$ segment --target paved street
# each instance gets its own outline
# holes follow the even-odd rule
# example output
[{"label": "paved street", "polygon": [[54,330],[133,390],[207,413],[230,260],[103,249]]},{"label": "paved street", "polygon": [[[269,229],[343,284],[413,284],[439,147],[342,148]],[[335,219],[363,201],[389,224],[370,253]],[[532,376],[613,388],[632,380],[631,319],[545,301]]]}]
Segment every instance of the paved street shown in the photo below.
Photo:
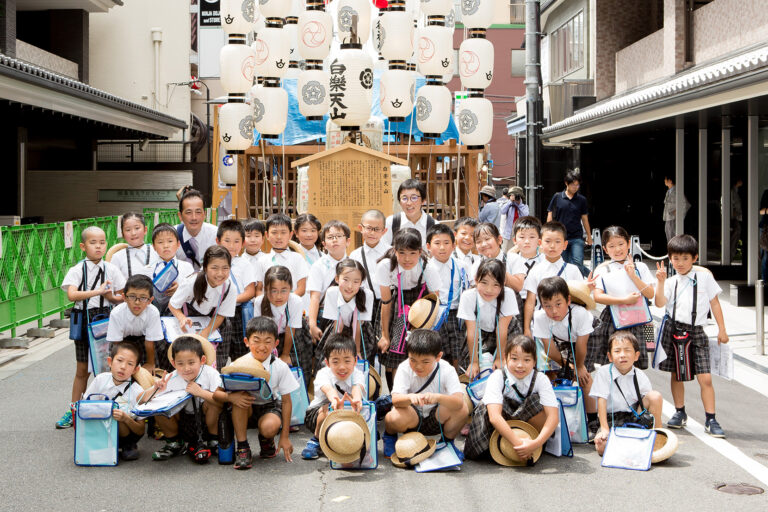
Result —
[{"label": "paved street", "polygon": [[[303,432],[293,436],[296,460],[291,465],[278,458],[266,461],[255,460],[253,470],[241,472],[214,463],[201,467],[182,457],[163,463],[151,461],[150,454],[161,443],[145,439],[140,444],[141,460],[111,468],[82,468],[72,464],[73,433],[52,428],[69,396],[74,348],[62,339],[66,334],[48,342],[51,348],[27,355],[1,369],[0,391],[4,399],[0,407],[0,453],[5,454],[1,510],[123,510],[127,507],[149,510],[173,510],[185,505],[193,509],[248,510],[412,510],[439,506],[446,510],[499,510],[503,509],[556,510],[616,509],[623,500],[625,510],[660,510],[674,505],[676,510],[766,510],[768,495],[736,496],[715,491],[716,484],[741,482],[768,487],[768,449],[766,396],[738,383],[717,379],[718,417],[729,435],[727,442],[715,441],[728,455],[736,454],[736,463],[684,430],[680,435],[680,449],[672,459],[644,473],[602,468],[592,446],[575,446],[573,459],[544,456],[535,467],[522,469],[503,468],[491,462],[467,462],[458,473],[422,474],[396,469],[385,459],[375,471],[351,472],[330,470],[327,460],[303,461],[297,455],[308,436]],[[700,423],[704,420],[695,384],[687,388],[689,415]],[[768,391],[768,376],[737,364],[737,372],[754,379]],[[666,377],[651,370],[652,383],[670,399]],[[737,463],[753,464],[762,482]]]}]

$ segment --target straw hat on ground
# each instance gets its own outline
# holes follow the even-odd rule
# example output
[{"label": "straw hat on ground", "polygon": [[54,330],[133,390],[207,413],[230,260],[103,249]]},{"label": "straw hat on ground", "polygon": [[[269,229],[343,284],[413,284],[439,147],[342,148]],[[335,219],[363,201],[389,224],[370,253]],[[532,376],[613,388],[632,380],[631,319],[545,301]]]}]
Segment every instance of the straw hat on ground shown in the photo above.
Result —
[{"label": "straw hat on ground", "polygon": [[[207,339],[198,334],[192,333],[187,334],[183,334],[182,336],[187,336],[195,338],[201,342],[206,360],[206,365],[212,366],[216,361],[216,352],[215,348],[211,342]],[[168,348],[168,360],[173,362],[172,351],[172,342]]]},{"label": "straw hat on ground", "polygon": [[582,305],[587,309],[591,310],[596,308],[596,304],[591,294],[589,287],[585,281],[569,281],[567,282],[572,302]]},{"label": "straw hat on ground", "polygon": [[109,248],[104,258],[106,262],[111,262],[111,260],[116,253],[129,247],[128,243],[118,243]]},{"label": "straw hat on ground", "polygon": [[422,298],[414,302],[409,311],[408,316],[408,321],[414,329],[432,329],[437,320],[439,312],[439,300],[436,294],[430,293]]},{"label": "straw hat on ground", "polygon": [[359,413],[348,410],[337,410],[331,412],[324,420],[319,432],[319,440],[322,451],[331,461],[344,464],[361,460],[370,447],[371,439],[367,423]]},{"label": "straw hat on ground", "polygon": [[134,380],[144,389],[148,389],[154,385],[156,381],[155,377],[147,370],[143,367],[139,367],[138,371],[133,375]]},{"label": "straw hat on ground", "polygon": [[668,429],[662,428],[655,428],[656,436],[654,445],[654,449],[652,453],[652,463],[659,463],[670,458],[678,449],[678,439],[675,433]]},{"label": "straw hat on ground", "polygon": [[[497,430],[494,430],[490,438],[489,447],[491,456],[498,464],[506,466],[524,466],[529,465],[529,461],[524,461],[520,459],[513,447]],[[538,433],[537,429],[528,423],[517,420],[507,420],[507,423],[518,437],[533,439],[537,437]],[[539,447],[533,454],[531,464],[535,463],[540,457],[542,452],[542,447]]]},{"label": "straw hat on ground", "polygon": [[380,376],[373,366],[369,366],[368,381],[368,400],[374,400],[380,396],[382,388],[382,381]]},{"label": "straw hat on ground", "polygon": [[391,456],[391,460],[394,466],[401,468],[408,468],[414,466],[430,457],[435,452],[436,446],[436,439],[428,439],[419,432],[410,432],[400,436],[395,445],[395,453]]},{"label": "straw hat on ground", "polygon": [[249,375],[257,378],[261,378],[268,382],[270,378],[270,373],[266,370],[261,362],[257,360],[249,354],[246,354],[233,362],[229,365],[221,369],[221,373],[227,375],[236,373]]}]

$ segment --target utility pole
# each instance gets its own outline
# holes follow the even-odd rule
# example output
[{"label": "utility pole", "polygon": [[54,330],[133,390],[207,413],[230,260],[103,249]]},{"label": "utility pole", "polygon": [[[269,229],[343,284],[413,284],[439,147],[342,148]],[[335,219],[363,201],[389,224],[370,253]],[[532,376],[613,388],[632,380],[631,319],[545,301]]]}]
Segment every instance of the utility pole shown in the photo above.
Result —
[{"label": "utility pole", "polygon": [[526,18],[525,37],[526,61],[525,69],[526,103],[526,185],[528,204],[532,215],[537,215],[537,198],[539,186],[537,182],[537,177],[540,173],[540,137],[542,125],[543,109],[541,93],[541,62],[540,39],[540,0],[526,0],[526,7],[525,14]]}]

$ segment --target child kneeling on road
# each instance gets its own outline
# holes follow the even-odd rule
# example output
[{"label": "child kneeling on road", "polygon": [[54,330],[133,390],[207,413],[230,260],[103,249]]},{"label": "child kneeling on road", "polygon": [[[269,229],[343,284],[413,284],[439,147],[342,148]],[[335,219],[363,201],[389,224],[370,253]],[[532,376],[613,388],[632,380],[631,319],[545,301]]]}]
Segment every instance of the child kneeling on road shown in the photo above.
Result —
[{"label": "child kneeling on road", "polygon": [[[416,329],[410,333],[406,346],[408,359],[400,364],[396,372],[391,395],[393,408],[385,415],[384,456],[389,458],[394,453],[397,434],[416,430],[427,436],[443,434],[446,442],[451,444],[466,422],[469,413],[464,398],[464,390],[460,383],[456,370],[450,363],[442,359],[442,343],[438,332],[425,329]],[[454,446],[456,453],[463,458],[461,451]]]},{"label": "child kneeling on road", "polygon": [[[153,460],[160,461],[167,460],[182,453],[185,444],[178,431],[190,432],[202,427],[208,450],[217,445],[218,420],[222,407],[220,403],[214,399],[214,393],[222,384],[219,372],[210,366],[216,357],[215,350],[208,340],[198,335],[183,335],[175,339],[171,346],[171,363],[176,369],[157,382],[154,386],[145,391],[138,403],[146,403],[157,393],[161,394],[185,389],[192,397],[181,411],[172,417],[155,416],[157,424],[165,434],[165,445],[152,455]],[[198,419],[193,412],[201,406],[205,425],[197,424]],[[189,445],[190,454],[205,447]]]},{"label": "child kneeling on road", "polygon": [[[477,459],[488,452],[491,435],[495,429],[512,444],[521,460],[528,460],[538,448],[543,446],[554,432],[559,420],[557,399],[548,377],[536,369],[536,342],[526,335],[516,335],[506,344],[504,356],[504,366],[491,374],[487,380],[482,403],[475,409],[465,445],[465,455],[471,459]],[[519,439],[506,421],[512,419],[524,421],[535,427],[539,434],[535,439]]]},{"label": "child kneeling on road", "polygon": [[[234,465],[234,469],[250,469],[252,465],[252,454],[247,438],[247,429],[249,425],[259,429],[260,458],[274,458],[282,448],[286,461],[290,462],[293,449],[289,436],[292,410],[291,393],[299,387],[288,365],[273,354],[277,344],[277,325],[270,317],[257,317],[250,320],[246,326],[247,338],[243,339],[250,352],[232,362],[233,366],[250,359],[262,363],[269,372],[269,385],[273,395],[268,402],[256,404],[254,396],[245,391],[227,393],[222,387],[215,393],[216,398],[233,404],[232,420],[237,441],[236,459]],[[280,438],[277,448],[273,439],[279,434]]]},{"label": "child kneeling on road", "polygon": [[603,365],[597,370],[590,392],[590,396],[597,399],[597,404],[600,429],[595,438],[595,447],[600,456],[604,452],[611,426],[621,427],[626,423],[639,423],[638,419],[645,409],[653,415],[655,426],[661,427],[663,397],[658,391],[654,391],[648,378],[642,370],[634,366],[641,353],[637,338],[629,330],[621,330],[613,333],[609,340],[608,358],[611,364]]},{"label": "child kneeling on road", "polygon": [[90,395],[103,395],[117,403],[119,407],[113,410],[113,418],[118,422],[120,459],[127,461],[139,459],[137,444],[145,432],[145,424],[143,420],[138,420],[129,412],[135,407],[143,389],[139,383],[134,380],[134,376],[140,368],[138,364],[139,354],[139,348],[131,342],[123,341],[111,344],[110,355],[106,360],[111,371],[98,374],[88,387],[84,395],[87,400]]},{"label": "child kneeling on road", "polygon": [[318,437],[321,426],[329,412],[331,404],[335,410],[342,409],[345,401],[349,401],[356,412],[362,411],[362,397],[364,396],[366,383],[364,374],[356,367],[356,359],[357,349],[353,338],[339,333],[334,333],[329,336],[324,346],[325,366],[317,372],[314,382],[314,398],[306,412],[304,423],[312,435],[301,455],[303,459],[317,459],[321,453]]}]

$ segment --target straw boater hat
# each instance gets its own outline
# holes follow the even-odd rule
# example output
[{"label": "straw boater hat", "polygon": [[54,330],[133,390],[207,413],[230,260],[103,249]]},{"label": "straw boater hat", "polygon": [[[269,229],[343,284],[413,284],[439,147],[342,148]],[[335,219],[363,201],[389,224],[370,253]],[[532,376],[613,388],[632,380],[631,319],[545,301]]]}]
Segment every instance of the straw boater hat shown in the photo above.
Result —
[{"label": "straw boater hat", "polygon": [[[198,334],[192,333],[184,334],[176,338],[177,339],[183,336],[187,336],[195,338],[201,342],[206,360],[206,365],[212,366],[216,361],[216,351],[214,347],[211,342],[207,339]],[[168,360],[173,362],[172,351],[172,342],[168,349]]]},{"label": "straw boater hat", "polygon": [[[489,445],[491,457],[498,463],[505,466],[525,466],[529,464],[528,461],[522,461],[519,457],[511,444],[495,429],[491,435]],[[515,435],[524,438],[528,438],[532,439],[538,436],[538,430],[528,423],[517,420],[507,420],[507,424],[514,430]],[[540,457],[542,452],[542,447],[539,447],[533,454],[531,464],[535,463]]]},{"label": "straw boater hat", "polygon": [[262,363],[254,358],[249,353],[232,362],[231,364],[221,369],[221,373],[227,375],[237,373],[250,375],[250,376],[263,379],[268,382],[270,378],[270,373],[264,367]]},{"label": "straw boater hat", "polygon": [[466,422],[468,425],[471,421],[474,410],[474,403],[471,399],[467,390],[467,385],[462,383],[462,387],[464,391],[463,396],[464,401],[468,409],[468,413],[467,417]]},{"label": "straw boater hat", "polygon": [[319,441],[323,452],[331,461],[343,464],[354,462],[362,459],[369,448],[371,443],[370,431],[366,422],[359,413],[348,410],[337,410],[331,412],[324,420],[319,432]]},{"label": "straw boater hat", "polygon": [[148,389],[154,385],[156,381],[155,377],[147,370],[143,367],[139,367],[138,371],[133,375],[133,379],[144,389]]},{"label": "straw boater hat", "polygon": [[596,308],[596,304],[591,294],[589,287],[585,281],[568,281],[567,283],[572,301],[584,306],[586,309],[591,310]]},{"label": "straw boater hat", "polygon": [[401,468],[406,468],[414,466],[430,457],[435,452],[436,446],[436,439],[428,439],[419,432],[410,432],[400,436],[395,445],[395,453],[391,456],[391,460],[394,466]]},{"label": "straw boater hat", "polygon": [[369,366],[368,381],[368,399],[373,400],[379,397],[381,393],[382,387],[382,381],[380,376],[373,366]]},{"label": "straw boater hat", "polygon": [[439,311],[439,299],[434,293],[430,293],[422,298],[414,302],[409,311],[408,316],[408,321],[414,329],[432,329],[438,317]]},{"label": "straw boater hat", "polygon": [[652,453],[652,463],[658,463],[668,459],[677,451],[678,445],[678,439],[675,433],[666,428],[656,428],[656,436],[654,445],[654,449]]},{"label": "straw boater hat", "polygon": [[112,257],[118,252],[125,249],[129,247],[128,243],[118,243],[109,248],[104,258],[106,262],[111,262]]},{"label": "straw boater hat", "polygon": [[303,257],[305,257],[305,251],[303,247],[298,243],[292,240],[291,239],[288,243],[288,245],[289,249],[300,254]]}]

